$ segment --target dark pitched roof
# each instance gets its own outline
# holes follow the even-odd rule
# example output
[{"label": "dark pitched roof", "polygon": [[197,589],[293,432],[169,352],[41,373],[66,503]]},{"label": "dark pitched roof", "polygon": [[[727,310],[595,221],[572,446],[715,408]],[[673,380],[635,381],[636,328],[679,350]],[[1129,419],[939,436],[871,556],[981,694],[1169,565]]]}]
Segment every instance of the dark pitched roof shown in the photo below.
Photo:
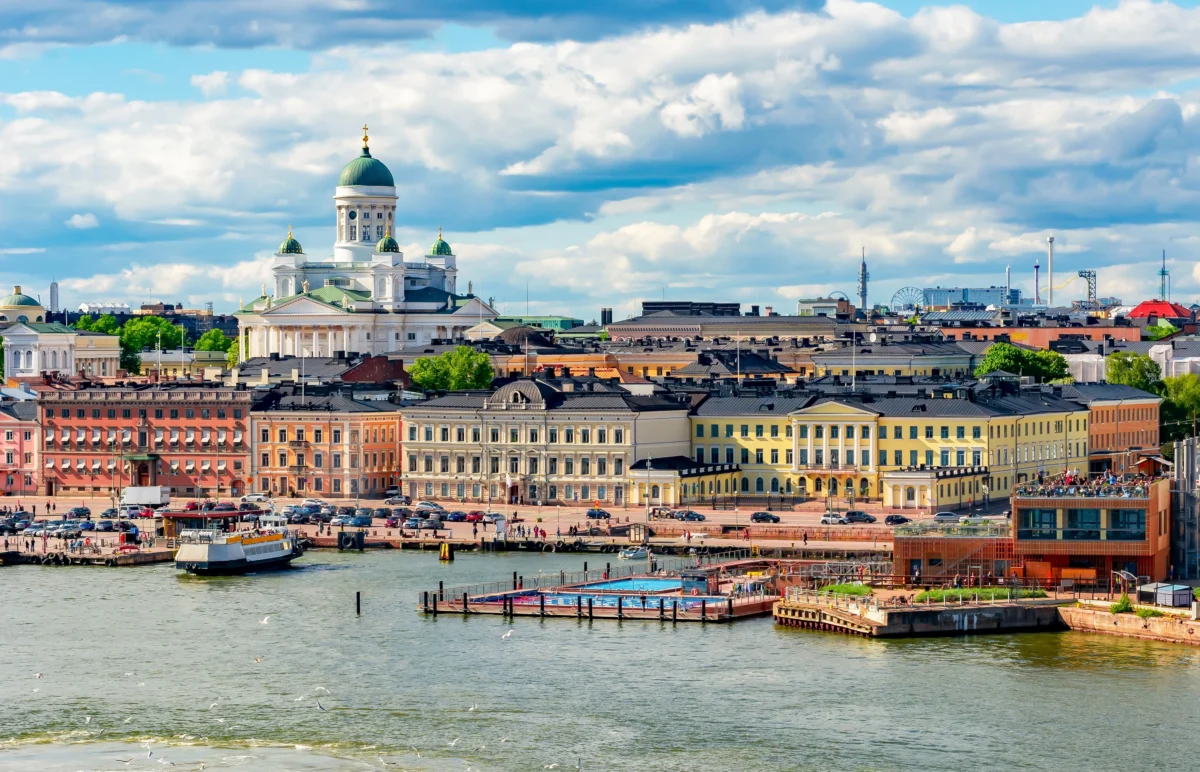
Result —
[{"label": "dark pitched roof", "polygon": [[814,395],[805,395],[799,396],[736,396],[712,397],[706,400],[696,409],[695,414],[700,417],[764,415],[785,416],[791,412],[800,409],[816,402],[818,398]]},{"label": "dark pitched roof", "polygon": [[36,401],[32,400],[24,400],[22,401],[16,401],[0,404],[0,411],[4,412],[19,421],[36,421],[38,416],[38,410]]},{"label": "dark pitched roof", "polygon": [[1095,401],[1120,400],[1146,400],[1150,399],[1159,400],[1158,396],[1131,386],[1120,384],[1098,383],[1077,383],[1064,385],[1062,391],[1064,398],[1085,404],[1089,404]]},{"label": "dark pitched roof", "polygon": [[257,357],[246,360],[238,366],[240,371],[248,375],[255,374],[266,368],[269,377],[283,377],[290,378],[293,370],[303,373],[303,377],[324,380],[338,377],[350,370],[355,363],[345,360],[321,357],[293,357],[274,359],[267,357]]}]

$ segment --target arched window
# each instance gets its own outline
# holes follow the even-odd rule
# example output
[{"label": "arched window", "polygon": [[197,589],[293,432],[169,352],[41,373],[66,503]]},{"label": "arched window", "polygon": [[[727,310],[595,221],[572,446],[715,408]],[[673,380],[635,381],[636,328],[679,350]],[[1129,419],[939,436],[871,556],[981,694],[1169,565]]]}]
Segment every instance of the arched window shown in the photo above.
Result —
[{"label": "arched window", "polygon": [[659,498],[660,494],[660,489],[658,485],[652,485],[651,488],[651,494],[650,494],[652,498]]},{"label": "arched window", "polygon": [[817,478],[814,483],[814,489],[816,493],[821,493],[823,489],[823,481],[821,478]]},{"label": "arched window", "polygon": [[749,493],[749,479],[744,476],[741,480],[741,491],[745,493]]},{"label": "arched window", "polygon": [[915,488],[911,487],[907,487],[905,490],[905,498],[907,502],[915,502],[915,494],[916,496]]},{"label": "arched window", "polygon": [[869,495],[869,478],[863,478],[860,483],[860,491],[861,495],[865,497]]},{"label": "arched window", "polygon": [[37,323],[38,321],[39,323],[44,321],[42,316],[38,316],[36,319]]},{"label": "arched window", "polygon": [[771,493],[779,493],[779,482],[777,478],[772,478],[771,483]]},{"label": "arched window", "polygon": [[807,478],[801,477],[798,481],[798,488],[801,493],[807,493]]},{"label": "arched window", "polygon": [[24,315],[20,315],[17,321],[22,322],[29,322],[28,317]]},{"label": "arched window", "polygon": [[792,482],[789,477],[786,481],[785,492],[789,494],[793,493],[793,487]]},{"label": "arched window", "polygon": [[832,496],[836,496],[838,492],[838,482],[836,478],[829,480],[829,494]]},{"label": "arched window", "polygon": [[56,350],[51,352],[51,369],[58,369],[58,353]]},{"label": "arched window", "polygon": [[757,477],[755,484],[755,492],[760,493],[764,492],[764,481],[762,477]]}]

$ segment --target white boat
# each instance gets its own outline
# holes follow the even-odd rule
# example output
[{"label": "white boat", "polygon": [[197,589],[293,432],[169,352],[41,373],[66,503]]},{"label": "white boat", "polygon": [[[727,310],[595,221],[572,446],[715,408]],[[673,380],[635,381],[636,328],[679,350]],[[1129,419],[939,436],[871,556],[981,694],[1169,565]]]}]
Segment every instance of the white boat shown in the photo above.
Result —
[{"label": "white boat", "polygon": [[640,559],[644,559],[651,556],[652,554],[649,548],[645,546],[631,547],[623,549],[618,553],[618,558],[627,560]]},{"label": "white boat", "polygon": [[291,561],[304,552],[295,535],[285,527],[267,527],[252,531],[226,532],[214,529],[186,530],[180,534],[180,546],[175,555],[176,568],[200,575],[228,575],[286,568],[290,566]]}]

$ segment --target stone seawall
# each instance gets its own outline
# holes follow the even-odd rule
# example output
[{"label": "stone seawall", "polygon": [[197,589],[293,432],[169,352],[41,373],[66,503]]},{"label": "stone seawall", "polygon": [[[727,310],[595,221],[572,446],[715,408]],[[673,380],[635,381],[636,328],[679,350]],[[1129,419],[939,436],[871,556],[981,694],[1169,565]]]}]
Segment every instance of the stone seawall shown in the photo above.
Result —
[{"label": "stone seawall", "polygon": [[1158,617],[1143,619],[1133,614],[1113,614],[1107,610],[1088,607],[1063,606],[1056,609],[1064,624],[1072,630],[1177,643],[1200,644],[1200,622],[1177,617]]}]

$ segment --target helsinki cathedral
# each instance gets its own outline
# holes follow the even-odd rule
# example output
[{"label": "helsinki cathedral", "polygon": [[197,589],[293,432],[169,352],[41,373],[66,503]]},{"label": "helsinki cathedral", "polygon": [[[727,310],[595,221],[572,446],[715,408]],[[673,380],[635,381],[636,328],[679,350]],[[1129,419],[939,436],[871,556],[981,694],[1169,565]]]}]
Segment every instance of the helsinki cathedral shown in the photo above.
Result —
[{"label": "helsinki cathedral", "polygon": [[440,232],[426,255],[407,261],[392,234],[395,222],[397,196],[392,172],[370,153],[365,125],[361,153],[342,168],[334,194],[336,238],[331,255],[309,255],[290,231],[272,258],[273,288],[264,284],[262,294],[237,311],[242,359],[273,355],[331,357],[339,352],[377,355],[439,339],[460,339],[468,328],[498,316],[491,306],[469,292],[458,295],[456,257]]}]

